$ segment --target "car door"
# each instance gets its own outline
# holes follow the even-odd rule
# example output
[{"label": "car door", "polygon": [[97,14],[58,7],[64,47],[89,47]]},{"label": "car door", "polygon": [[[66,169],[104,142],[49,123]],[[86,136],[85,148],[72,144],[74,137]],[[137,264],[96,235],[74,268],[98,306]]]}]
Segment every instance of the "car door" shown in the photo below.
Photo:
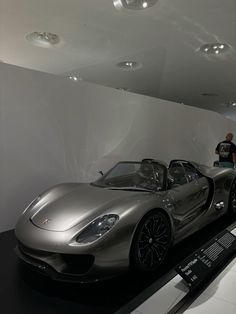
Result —
[{"label": "car door", "polygon": [[185,225],[189,225],[191,221],[195,220],[202,212],[207,199],[209,188],[207,181],[204,177],[200,177],[200,176],[194,168],[189,169],[189,167],[181,162],[172,163],[169,169],[169,175],[173,181],[170,187],[169,194],[172,200],[174,205],[172,213],[175,219],[177,229],[181,228]]},{"label": "car door", "polygon": [[189,198],[192,203],[193,209],[194,210],[202,212],[205,208],[206,209],[204,205],[206,205],[209,193],[210,188],[209,183],[207,178],[202,175],[190,164],[186,162],[187,163],[183,163],[183,165],[188,182],[189,188]]}]

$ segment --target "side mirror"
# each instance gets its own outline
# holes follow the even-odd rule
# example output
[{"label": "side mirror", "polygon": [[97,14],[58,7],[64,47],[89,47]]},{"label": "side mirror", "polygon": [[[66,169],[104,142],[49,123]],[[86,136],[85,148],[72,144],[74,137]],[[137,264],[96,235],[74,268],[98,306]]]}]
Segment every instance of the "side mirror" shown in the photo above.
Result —
[{"label": "side mirror", "polygon": [[102,172],[100,169],[99,174],[101,174],[102,177],[104,175],[103,170]]}]

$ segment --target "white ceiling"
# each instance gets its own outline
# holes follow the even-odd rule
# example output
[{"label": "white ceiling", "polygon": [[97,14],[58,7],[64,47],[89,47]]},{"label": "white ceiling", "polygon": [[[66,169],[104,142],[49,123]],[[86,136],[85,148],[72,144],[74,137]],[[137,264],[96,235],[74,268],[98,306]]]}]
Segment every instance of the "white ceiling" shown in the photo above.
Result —
[{"label": "white ceiling", "polygon": [[[223,104],[236,100],[235,84],[236,80],[236,0],[160,0],[154,7],[141,11],[133,11],[129,10],[117,11],[113,5],[113,0],[0,0],[0,59],[7,63],[64,76],[71,74],[81,76],[83,80],[117,88],[126,88],[133,92],[214,110],[236,119],[236,107],[228,107]],[[62,43],[51,49],[46,49],[33,46],[26,41],[25,35],[34,31],[46,31],[58,34],[62,39]],[[197,50],[203,43],[219,42],[228,44],[232,47],[225,54],[216,56],[204,55]],[[116,67],[117,62],[131,60],[141,62],[144,67],[135,71],[125,71]],[[201,96],[205,93],[212,93],[216,96]]]}]

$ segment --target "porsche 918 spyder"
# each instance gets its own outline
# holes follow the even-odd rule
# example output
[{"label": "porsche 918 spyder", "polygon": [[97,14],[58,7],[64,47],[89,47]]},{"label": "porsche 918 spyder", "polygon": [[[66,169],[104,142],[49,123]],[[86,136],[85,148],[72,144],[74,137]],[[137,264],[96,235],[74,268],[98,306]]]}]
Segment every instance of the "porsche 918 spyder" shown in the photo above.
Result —
[{"label": "porsche 918 spyder", "polygon": [[162,162],[151,159],[145,159],[139,162],[129,161],[120,162],[96,181],[92,183],[68,183],[60,184],[51,188],[40,195],[27,207],[19,219],[15,231],[18,241],[17,252],[20,258],[30,265],[57,280],[96,281],[119,274],[130,268],[143,272],[155,271],[165,260],[168,250],[175,244],[228,212],[236,215],[236,170],[204,166],[193,162],[178,160],[172,160],[169,166]]}]

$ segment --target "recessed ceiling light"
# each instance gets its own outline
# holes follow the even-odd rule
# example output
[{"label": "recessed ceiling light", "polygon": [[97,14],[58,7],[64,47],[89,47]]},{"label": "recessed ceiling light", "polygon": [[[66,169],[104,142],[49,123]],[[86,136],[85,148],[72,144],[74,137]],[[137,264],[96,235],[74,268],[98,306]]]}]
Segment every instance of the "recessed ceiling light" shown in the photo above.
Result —
[{"label": "recessed ceiling light", "polygon": [[121,68],[122,69],[131,71],[140,69],[142,66],[142,64],[138,62],[134,61],[121,61],[123,62],[119,62],[117,65],[117,67]]},{"label": "recessed ceiling light", "polygon": [[206,54],[208,54],[217,55],[225,52],[231,47],[227,44],[219,43],[212,43],[208,44],[205,44],[200,47],[199,50],[200,51]]},{"label": "recessed ceiling light", "polygon": [[145,0],[142,4],[142,6],[144,9],[148,7],[148,4]]},{"label": "recessed ceiling light", "polygon": [[236,106],[236,102],[234,102],[230,105],[234,107]]},{"label": "recessed ceiling light", "polygon": [[122,9],[139,10],[143,10],[153,6],[159,1],[157,0],[113,0],[113,3],[116,9],[120,10]]},{"label": "recessed ceiling light", "polygon": [[26,35],[26,39],[31,43],[34,45],[44,48],[50,48],[54,46],[60,42],[60,39],[58,35],[48,32],[33,32],[31,33]]},{"label": "recessed ceiling light", "polygon": [[69,79],[73,81],[74,81],[83,80],[81,79],[83,78],[72,75],[69,75],[68,78]]}]

